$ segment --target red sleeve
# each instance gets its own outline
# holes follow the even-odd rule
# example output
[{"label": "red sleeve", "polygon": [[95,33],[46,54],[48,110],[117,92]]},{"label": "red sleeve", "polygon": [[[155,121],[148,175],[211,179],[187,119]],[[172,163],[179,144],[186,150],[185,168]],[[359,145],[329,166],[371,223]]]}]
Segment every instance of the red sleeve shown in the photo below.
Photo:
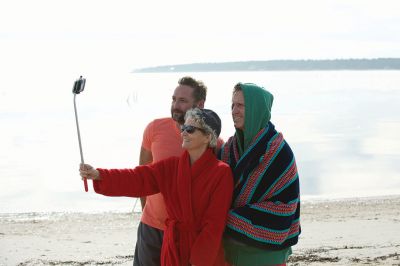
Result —
[{"label": "red sleeve", "polygon": [[168,178],[175,177],[171,172],[173,168],[169,167],[174,165],[170,157],[170,160],[163,160],[153,164],[138,166],[133,169],[99,169],[101,180],[94,180],[93,185],[95,192],[107,196],[119,196],[138,197],[150,195],[162,192],[165,183],[168,182]]},{"label": "red sleeve", "polygon": [[217,257],[221,245],[223,232],[225,227],[227,215],[231,204],[233,189],[233,179],[230,168],[227,164],[219,183],[217,184],[216,188],[212,193],[209,207],[205,213],[202,223],[202,228],[191,249],[190,262],[193,265],[213,265]]}]

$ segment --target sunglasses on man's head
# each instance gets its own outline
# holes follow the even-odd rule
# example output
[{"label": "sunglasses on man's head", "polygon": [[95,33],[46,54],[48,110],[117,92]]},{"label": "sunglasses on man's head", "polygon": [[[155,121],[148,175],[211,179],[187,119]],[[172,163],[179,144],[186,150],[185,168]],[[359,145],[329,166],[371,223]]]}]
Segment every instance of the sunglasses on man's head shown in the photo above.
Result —
[{"label": "sunglasses on man's head", "polygon": [[192,134],[197,130],[198,130],[204,133],[205,131],[204,129],[190,125],[182,125],[181,128],[181,132],[182,132],[186,131],[187,133]]}]

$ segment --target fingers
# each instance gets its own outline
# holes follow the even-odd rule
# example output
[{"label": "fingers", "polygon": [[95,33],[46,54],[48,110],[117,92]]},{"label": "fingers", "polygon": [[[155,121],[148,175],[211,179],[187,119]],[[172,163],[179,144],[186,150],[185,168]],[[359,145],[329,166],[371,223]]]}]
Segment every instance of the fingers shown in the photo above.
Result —
[{"label": "fingers", "polygon": [[80,170],[89,170],[94,168],[90,165],[88,164],[82,164],[81,162],[80,166]]},{"label": "fingers", "polygon": [[88,164],[80,164],[80,168],[79,170],[82,181],[84,178],[89,179],[94,179],[92,180],[98,179],[99,175],[98,171],[90,165]]}]

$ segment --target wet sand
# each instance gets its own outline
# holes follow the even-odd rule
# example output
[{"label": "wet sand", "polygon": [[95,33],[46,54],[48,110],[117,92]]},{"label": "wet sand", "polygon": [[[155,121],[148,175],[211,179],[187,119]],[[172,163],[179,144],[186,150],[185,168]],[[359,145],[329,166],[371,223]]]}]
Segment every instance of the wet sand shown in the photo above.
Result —
[{"label": "wet sand", "polygon": [[400,265],[400,196],[394,196],[392,197],[384,197],[308,202],[303,203],[301,211],[302,233],[299,242],[294,248],[293,256],[290,257],[290,265]]},{"label": "wet sand", "polygon": [[[136,235],[136,230],[140,217],[140,213],[100,213],[96,214],[80,213],[26,213],[24,214],[0,214],[0,265],[132,265]],[[333,200],[303,200],[301,212],[302,233],[299,242],[293,249],[293,254],[288,265],[400,265],[400,196],[387,196],[383,197]]]}]

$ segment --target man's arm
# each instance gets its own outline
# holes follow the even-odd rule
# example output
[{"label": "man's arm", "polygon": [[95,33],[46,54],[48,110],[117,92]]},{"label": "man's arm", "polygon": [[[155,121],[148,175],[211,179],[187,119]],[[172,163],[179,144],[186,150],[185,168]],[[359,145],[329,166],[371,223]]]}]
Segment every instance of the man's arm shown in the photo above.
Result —
[{"label": "man's arm", "polygon": [[[153,160],[152,152],[141,147],[139,162],[140,165],[143,165],[151,163]],[[142,208],[142,212],[146,203],[146,197],[141,197],[140,199]]]}]

